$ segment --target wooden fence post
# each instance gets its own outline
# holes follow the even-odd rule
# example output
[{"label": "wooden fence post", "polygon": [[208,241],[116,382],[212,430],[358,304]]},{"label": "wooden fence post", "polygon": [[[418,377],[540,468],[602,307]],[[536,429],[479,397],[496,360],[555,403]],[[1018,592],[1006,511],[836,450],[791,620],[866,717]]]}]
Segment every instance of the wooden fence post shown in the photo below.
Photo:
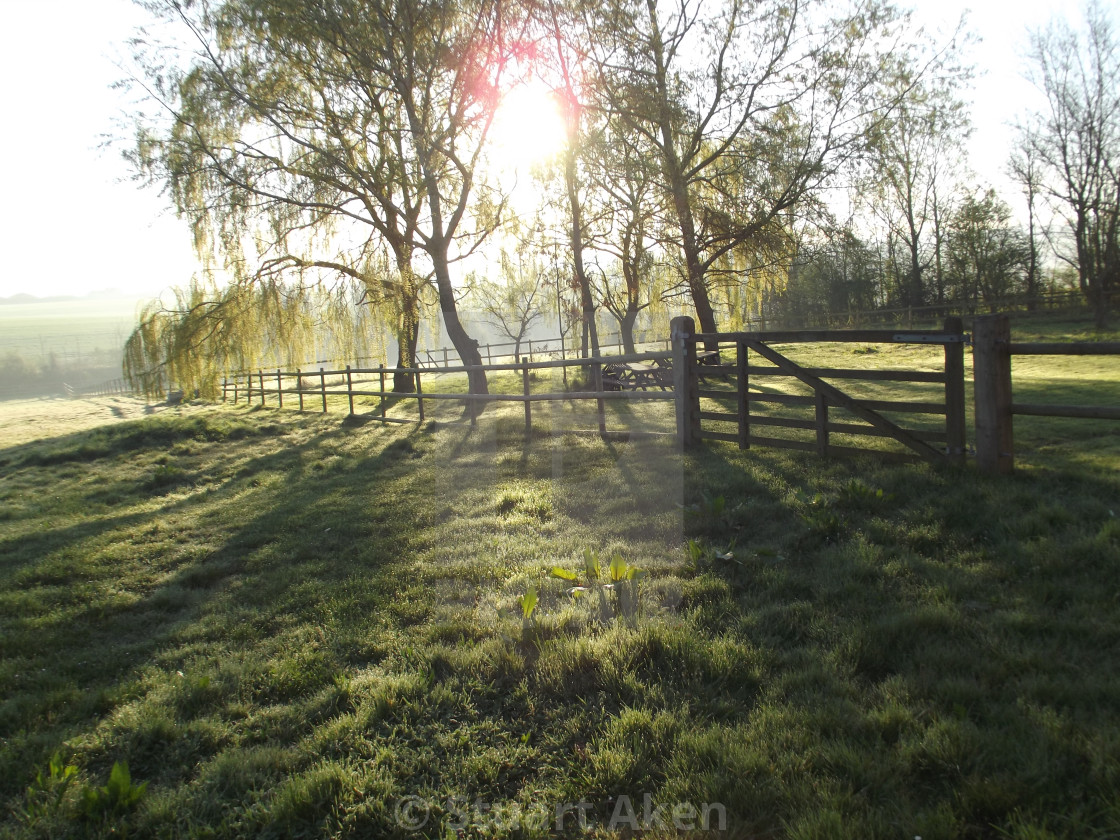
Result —
[{"label": "wooden fence post", "polygon": [[737,390],[738,412],[738,445],[740,449],[750,449],[750,404],[748,394],[749,382],[748,363],[748,348],[744,342],[739,341],[736,346]]},{"label": "wooden fence post", "polygon": [[247,405],[251,406],[252,402],[252,375],[250,371],[247,375]]},{"label": "wooden fence post", "polygon": [[238,383],[235,375],[233,383],[234,391],[233,401],[235,406],[237,404],[239,396],[238,393]]},{"label": "wooden fence post", "polygon": [[320,380],[322,399],[323,413],[327,413],[327,399],[324,368],[320,367]]},{"label": "wooden fence post", "polygon": [[222,402],[225,403],[227,398],[227,378],[223,376],[222,389]]},{"label": "wooden fence post", "polygon": [[280,408],[283,408],[282,372],[279,367],[276,374],[277,382],[278,404]]},{"label": "wooden fence post", "polygon": [[351,366],[348,364],[346,367],[346,372],[347,392],[349,403],[349,411],[350,415],[354,415],[354,408],[352,384]]},{"label": "wooden fence post", "polygon": [[260,397],[262,406],[266,405],[266,396],[263,378],[263,369],[258,370]]},{"label": "wooden fence post", "polygon": [[386,416],[386,410],[385,399],[386,395],[385,388],[385,369],[384,364],[379,364],[380,398],[380,403],[379,403],[381,418],[384,424]]},{"label": "wooden fence post", "polygon": [[301,369],[297,368],[297,388],[299,404],[299,411],[304,412],[304,400]]},{"label": "wooden fence post", "polygon": [[[593,363],[591,369],[592,387],[595,392],[601,395],[603,391],[602,362],[597,358]],[[601,435],[606,435],[605,400],[600,396],[597,400],[597,410],[599,431]]]},{"label": "wooden fence post", "polygon": [[946,454],[949,462],[958,465],[965,464],[966,448],[966,437],[963,324],[959,317],[947,317],[944,323],[944,330],[960,335],[962,340],[944,345],[945,369],[946,435]]},{"label": "wooden fence post", "polygon": [[422,424],[425,418],[423,400],[423,394],[420,370],[418,366],[415,376],[415,380],[418,406],[419,416],[419,420]]},{"label": "wooden fence post", "polygon": [[1012,400],[1010,358],[1010,336],[1009,321],[1006,315],[977,316],[974,323],[973,345],[974,349],[974,389],[977,465],[982,472],[1005,474],[1013,471],[1013,432],[1011,406]]},{"label": "wooden fence post", "polygon": [[673,350],[673,375],[676,411],[677,441],[682,448],[691,447],[700,440],[699,401],[696,364],[696,352],[694,339],[695,327],[693,319],[688,316],[681,316],[671,320],[670,338]]},{"label": "wooden fence post", "polygon": [[529,398],[530,390],[528,362],[522,356],[522,377],[524,404],[525,424],[525,432],[527,439],[531,434],[531,404]]}]

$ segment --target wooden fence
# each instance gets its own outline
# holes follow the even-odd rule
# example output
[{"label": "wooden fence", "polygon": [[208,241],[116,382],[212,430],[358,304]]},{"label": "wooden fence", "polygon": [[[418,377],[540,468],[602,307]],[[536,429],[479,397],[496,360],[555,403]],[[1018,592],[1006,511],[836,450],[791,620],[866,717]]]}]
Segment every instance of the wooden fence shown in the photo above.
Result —
[{"label": "wooden fence", "polygon": [[[522,393],[508,394],[481,394],[424,392],[424,376],[466,373],[473,369],[466,366],[451,366],[435,368],[355,368],[284,371],[279,369],[224,379],[222,385],[223,400],[255,402],[265,406],[271,401],[283,408],[286,394],[290,405],[294,399],[301,411],[312,405],[324,413],[329,411],[328,397],[346,398],[348,414],[355,414],[355,397],[376,397],[379,403],[373,417],[384,422],[413,422],[409,419],[387,417],[388,400],[416,400],[420,422],[425,421],[425,402],[450,400],[463,402],[468,405],[497,402],[519,402],[524,405],[525,427],[527,434],[532,429],[532,407],[534,403],[593,400],[597,403],[598,433],[608,434],[605,403],[618,400],[667,401],[676,399],[672,391],[634,390],[611,391],[604,388],[603,366],[666,359],[671,355],[666,352],[649,352],[635,354],[533,362],[526,360],[508,364],[482,365],[486,372],[521,372]],[[536,392],[531,391],[531,371],[577,367],[588,372],[588,389],[580,391]],[[415,374],[416,391],[412,393],[394,392],[386,389],[387,379],[395,372]],[[477,411],[468,414],[473,424],[477,418]]]},{"label": "wooden fence", "polygon": [[[531,363],[542,357],[547,361],[565,360],[568,354],[563,337],[546,339],[524,339],[519,345],[514,342],[498,342],[479,346],[479,353],[488,365],[500,364],[504,360],[527,360]],[[442,347],[435,349],[418,351],[417,356],[418,365],[427,369],[445,368],[455,365],[458,357],[455,348]],[[618,355],[625,353],[622,335],[604,336],[599,343],[601,356],[612,346]],[[663,345],[666,353],[670,350],[669,339],[635,335],[635,346]]]},{"label": "wooden fence", "polygon": [[[329,411],[329,398],[346,399],[348,414],[355,414],[355,397],[378,398],[374,417],[385,422],[411,422],[387,416],[389,401],[415,400],[420,421],[425,420],[425,402],[455,400],[470,406],[490,402],[522,402],[527,434],[531,429],[534,403],[595,400],[600,434],[608,434],[605,405],[612,400],[675,401],[676,437],[683,448],[708,440],[733,442],[742,448],[765,446],[812,451],[822,455],[875,453],[961,465],[966,457],[965,347],[971,342],[959,318],[947,318],[942,330],[834,330],[696,334],[691,317],[672,320],[670,338],[671,351],[585,358],[483,365],[485,372],[515,371],[521,373],[521,393],[489,394],[424,392],[424,380],[436,375],[469,372],[466,366],[418,367],[398,371],[415,374],[416,393],[387,391],[387,378],[398,370],[386,367],[263,371],[223,380],[223,400],[254,402]],[[1120,407],[1040,405],[1013,402],[1009,360],[1015,354],[1120,355],[1120,343],[1012,343],[1006,315],[977,317],[974,338],[975,444],[978,467],[985,472],[1010,472],[1013,464],[1012,418],[1013,414],[1120,420]],[[941,358],[934,370],[818,368],[801,365],[772,345],[848,342],[940,346]],[[671,390],[606,390],[603,367],[652,361],[672,363]],[[842,390],[834,381],[937,385],[935,399],[871,399]],[[578,367],[587,372],[584,390],[534,393],[529,385],[532,371]],[[891,439],[902,446],[898,452],[835,444],[833,435]],[[802,384],[810,394],[768,393],[758,382],[776,377]],[[809,432],[810,439],[759,434],[759,428]],[[931,417],[938,428],[915,428],[895,418]],[[809,410],[807,416],[793,417],[758,411],[773,407]],[[722,355],[731,350],[735,362],[724,364]],[[720,431],[711,424],[730,424],[734,431]]]},{"label": "wooden fence", "polygon": [[63,389],[67,397],[73,399],[84,397],[97,396],[126,395],[134,393],[133,387],[123,378],[118,378],[92,385],[80,386],[73,386],[63,382]]},{"label": "wooden fence", "polygon": [[[891,438],[906,448],[901,453],[934,461],[964,462],[965,450],[964,334],[959,318],[947,319],[944,330],[912,332],[873,330],[815,331],[695,334],[691,317],[673,321],[674,367],[690,373],[681,379],[684,397],[680,404],[679,434],[684,447],[706,439],[733,442],[743,449],[756,445],[814,451],[821,455],[883,452],[831,443],[831,434]],[[797,343],[848,342],[939,345],[944,348],[942,370],[934,371],[806,368],[770,346]],[[918,401],[855,398],[826,380],[920,383],[933,383],[943,386],[942,399]],[[751,381],[761,377],[780,377],[798,382],[812,391],[811,395],[763,393]],[[887,415],[902,413],[906,415],[938,415],[944,428],[935,431],[905,428]],[[811,417],[759,415],[752,406],[809,408]],[[812,431],[812,440],[757,435],[757,427]],[[735,356],[734,364],[698,365],[699,356],[721,359],[729,344]],[[705,426],[705,422],[735,425],[735,432],[721,432]],[[734,385],[734,389],[710,387],[710,380],[717,378]],[[701,399],[714,403],[720,410],[702,410]],[[835,408],[850,416],[838,423],[832,412]],[[752,362],[751,353],[771,364],[762,366]]]}]

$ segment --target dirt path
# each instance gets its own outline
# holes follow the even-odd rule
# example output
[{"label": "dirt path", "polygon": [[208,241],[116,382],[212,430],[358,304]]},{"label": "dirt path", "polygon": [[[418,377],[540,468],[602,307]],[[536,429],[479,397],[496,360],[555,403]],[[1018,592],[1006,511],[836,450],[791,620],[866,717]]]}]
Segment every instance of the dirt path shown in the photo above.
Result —
[{"label": "dirt path", "polygon": [[191,405],[171,406],[162,403],[150,405],[142,399],[124,396],[113,396],[77,399],[43,398],[0,402],[0,448],[13,447],[36,440],[56,437],[106,424],[137,419],[164,411],[187,412],[202,409]]}]

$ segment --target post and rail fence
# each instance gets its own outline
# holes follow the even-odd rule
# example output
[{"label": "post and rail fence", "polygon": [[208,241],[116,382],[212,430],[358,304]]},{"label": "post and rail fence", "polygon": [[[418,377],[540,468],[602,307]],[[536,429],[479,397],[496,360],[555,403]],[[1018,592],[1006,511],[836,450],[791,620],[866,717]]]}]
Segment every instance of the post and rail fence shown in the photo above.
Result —
[{"label": "post and rail fence", "polygon": [[[519,372],[521,393],[479,394],[424,391],[424,376],[465,373],[473,368],[453,364],[396,369],[384,366],[258,371],[222,380],[223,400],[284,406],[285,395],[303,411],[311,404],[327,413],[329,397],[346,398],[348,414],[355,414],[355,397],[377,398],[373,417],[384,422],[412,423],[414,419],[388,416],[389,401],[415,400],[420,421],[425,420],[425,402],[454,400],[469,406],[497,402],[523,403],[526,434],[531,433],[533,404],[566,401],[595,400],[600,434],[608,434],[605,405],[614,400],[674,401],[675,437],[683,448],[708,440],[731,442],[744,449],[756,446],[788,448],[828,455],[872,454],[918,458],[935,463],[964,464],[967,454],[965,347],[972,344],[974,358],[975,456],[981,472],[1009,472],[1014,462],[1011,417],[1015,414],[1120,420],[1120,407],[1038,405],[1013,402],[1010,380],[1010,356],[1032,354],[1120,355],[1120,343],[1086,342],[1064,344],[1011,342],[1007,315],[977,317],[973,337],[965,333],[960,317],[946,318],[942,330],[810,330],[697,334],[691,317],[672,319],[668,351],[531,361],[527,355],[510,362],[481,365],[486,372]],[[932,370],[820,368],[801,365],[789,357],[786,346],[831,343],[925,345],[942,351]],[[619,383],[610,373],[623,366],[651,363],[671,366],[659,389],[609,390]],[[576,366],[587,373],[582,390],[532,392],[530,372]],[[882,386],[936,385],[937,397],[918,399],[886,399],[855,395],[849,385],[838,387],[837,382]],[[836,443],[833,438],[873,437],[898,443],[894,452]],[[387,391],[386,377],[395,373],[414,374],[415,393]],[[779,378],[797,383],[810,393],[783,393],[759,384]],[[808,410],[807,417],[776,413],[774,409]],[[725,364],[719,355],[730,351],[735,361]],[[758,430],[779,429],[785,438]],[[473,425],[478,411],[467,411]],[[808,431],[810,440],[795,436]]]},{"label": "post and rail fence", "polygon": [[[604,356],[531,362],[526,357],[516,362],[480,366],[487,372],[519,372],[521,381],[521,394],[485,394],[424,392],[423,376],[466,373],[477,368],[462,365],[433,368],[389,368],[383,365],[373,368],[346,368],[287,372],[279,368],[267,372],[262,369],[241,378],[224,378],[221,387],[223,399],[268,405],[273,401],[282,408],[285,394],[296,397],[301,411],[305,410],[306,398],[313,395],[323,414],[329,411],[328,397],[346,397],[348,414],[355,415],[355,397],[377,398],[378,403],[373,416],[384,422],[409,423],[413,419],[388,417],[388,401],[416,400],[418,420],[425,421],[425,402],[452,400],[470,404],[505,402],[522,402],[525,407],[525,426],[527,434],[532,428],[532,404],[538,403],[594,400],[597,404],[598,432],[607,434],[605,405],[609,400],[668,401],[676,398],[671,391],[627,390],[608,390],[603,373],[604,366],[667,359],[670,354],[665,352],[646,352],[616,356]],[[588,372],[588,389],[541,393],[531,391],[530,372],[578,366]],[[410,393],[393,391],[387,388],[387,377],[394,373],[413,374],[417,391]],[[477,421],[477,412],[471,411],[471,424]],[[295,387],[285,386],[285,382],[295,379]],[[377,383],[376,389],[363,387],[370,383]]]}]

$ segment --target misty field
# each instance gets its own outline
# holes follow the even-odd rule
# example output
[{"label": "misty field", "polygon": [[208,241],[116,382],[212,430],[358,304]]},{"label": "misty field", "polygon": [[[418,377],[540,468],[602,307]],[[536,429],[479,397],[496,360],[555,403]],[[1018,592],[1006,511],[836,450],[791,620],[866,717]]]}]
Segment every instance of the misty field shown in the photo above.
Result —
[{"label": "misty field", "polygon": [[134,300],[99,299],[98,298],[0,305],[0,400],[63,394],[67,385],[78,388],[102,383],[120,377],[124,343],[135,325],[137,306]]},{"label": "misty field", "polygon": [[75,300],[0,305],[0,355],[14,352],[30,362],[44,363],[52,352],[63,362],[91,354],[115,353],[118,360],[125,341],[135,324],[137,313],[136,301],[130,300],[103,299]]}]

